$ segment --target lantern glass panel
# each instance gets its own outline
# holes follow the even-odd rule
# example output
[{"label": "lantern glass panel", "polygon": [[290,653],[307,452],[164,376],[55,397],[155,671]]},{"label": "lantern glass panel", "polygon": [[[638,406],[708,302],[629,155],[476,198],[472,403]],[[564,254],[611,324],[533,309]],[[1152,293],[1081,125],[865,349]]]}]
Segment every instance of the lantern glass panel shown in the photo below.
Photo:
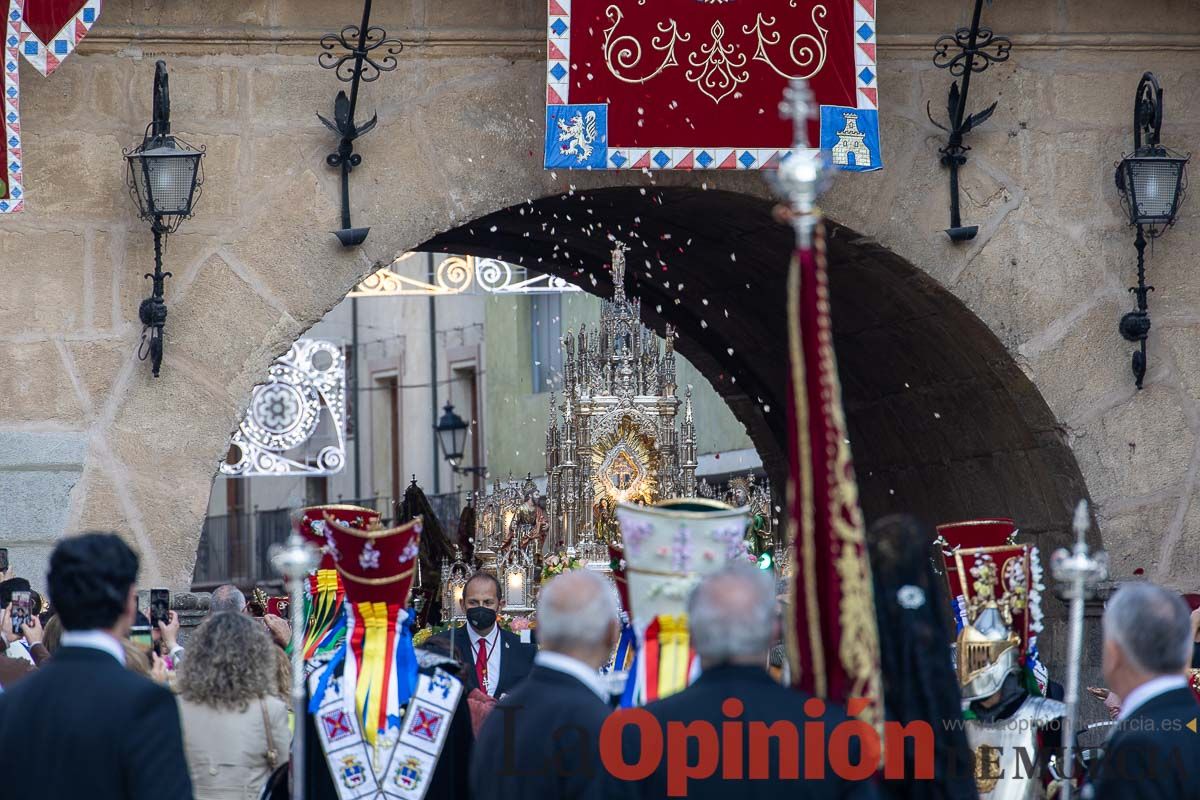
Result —
[{"label": "lantern glass panel", "polygon": [[1132,157],[1126,160],[1126,187],[1129,194],[1131,221],[1136,224],[1147,224],[1169,222],[1174,218],[1177,209],[1183,169],[1186,162],[1183,158],[1153,157]]}]

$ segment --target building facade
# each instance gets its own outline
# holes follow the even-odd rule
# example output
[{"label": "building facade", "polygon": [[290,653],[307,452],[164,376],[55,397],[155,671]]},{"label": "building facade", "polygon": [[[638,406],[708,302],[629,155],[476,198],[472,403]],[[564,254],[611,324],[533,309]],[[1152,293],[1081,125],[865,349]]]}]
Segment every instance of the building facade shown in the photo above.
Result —
[{"label": "building facade", "polygon": [[[546,5],[532,0],[388,3],[374,20],[406,43],[398,71],[369,86],[362,103],[379,112],[379,128],[362,141],[352,186],[353,218],[372,230],[361,249],[338,246],[339,174],[325,163],[336,142],[314,117],[327,112],[340,83],[315,63],[321,35],[355,21],[359,9],[292,0],[184,4],[111,2],[73,55],[46,79],[21,66],[25,211],[0,219],[0,396],[0,537],[21,573],[37,576],[55,539],[72,530],[121,530],[142,553],[144,584],[188,586],[218,464],[264,370],[368,274],[414,249],[502,257],[606,295],[607,234],[638,229],[631,278],[651,327],[678,329],[680,352],[696,366],[747,432],[769,475],[784,474],[784,291],[790,233],[770,220],[771,195],[759,172],[558,172],[542,170]],[[1110,552],[1114,577],[1146,576],[1194,592],[1200,549],[1200,329],[1194,261],[1200,234],[1200,205],[1186,200],[1175,225],[1147,253],[1153,318],[1145,389],[1135,389],[1117,321],[1129,308],[1136,253],[1113,180],[1113,164],[1132,148],[1131,96],[1143,71],[1154,70],[1166,93],[1165,143],[1182,152],[1200,150],[1200,8],[1181,0],[1163,0],[1134,15],[1120,2],[1014,0],[987,8],[987,24],[1013,38],[1013,55],[973,82],[972,97],[997,111],[970,134],[971,157],[960,173],[963,217],[980,230],[970,243],[947,238],[948,180],[939,152],[946,140],[926,113],[944,102],[949,78],[930,61],[933,40],[970,20],[961,0],[879,1],[877,11],[880,124],[886,167],[876,173],[840,175],[826,194],[834,333],[863,505],[868,517],[909,509],[935,521],[1007,514],[1047,553],[1068,538],[1070,510],[1082,495],[1094,501],[1097,542]],[[168,319],[162,375],[155,379],[137,356],[152,240],[126,195],[122,149],[139,140],[149,119],[155,60],[170,63],[174,129],[207,148],[205,192],[197,214],[166,241]],[[501,429],[494,470],[537,471],[546,402],[531,398],[483,419]],[[402,445],[435,474],[431,429],[422,422]],[[427,337],[405,339],[404,362],[428,361]],[[428,390],[416,388],[406,409],[432,409]],[[1050,627],[1043,647],[1051,664],[1061,640]],[[400,351],[379,349],[381,376]],[[500,347],[463,338],[463,349]]]}]

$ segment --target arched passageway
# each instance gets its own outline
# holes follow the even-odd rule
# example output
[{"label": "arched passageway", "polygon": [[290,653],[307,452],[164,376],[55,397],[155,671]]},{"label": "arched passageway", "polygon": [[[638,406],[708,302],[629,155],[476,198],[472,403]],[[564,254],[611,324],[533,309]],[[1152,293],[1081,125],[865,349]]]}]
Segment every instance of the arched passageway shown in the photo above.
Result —
[{"label": "arched passageway", "polygon": [[[893,511],[911,511],[932,522],[985,515],[1010,515],[1048,551],[1068,538],[1073,504],[1088,493],[1078,467],[1042,397],[987,326],[953,296],[917,268],[849,228],[830,223],[828,241],[835,337],[852,445],[868,520]],[[507,208],[442,233],[425,242],[421,249],[496,257],[565,278],[605,297],[612,291],[607,268],[614,239],[630,245],[627,281],[642,299],[646,322],[661,332],[667,323],[679,329],[681,351],[702,371],[746,427],[776,485],[782,485],[786,469],[783,461],[786,324],[784,290],[792,239],[791,230],[772,221],[769,201],[737,193],[689,188],[628,187],[569,192]]]}]

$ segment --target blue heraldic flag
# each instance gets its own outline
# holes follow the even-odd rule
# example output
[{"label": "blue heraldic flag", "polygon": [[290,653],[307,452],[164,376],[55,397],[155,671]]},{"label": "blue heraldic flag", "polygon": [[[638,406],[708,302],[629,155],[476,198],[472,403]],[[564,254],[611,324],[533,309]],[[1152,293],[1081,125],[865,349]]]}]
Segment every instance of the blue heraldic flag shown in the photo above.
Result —
[{"label": "blue heraldic flag", "polygon": [[607,104],[568,104],[547,106],[544,168],[579,169],[605,169],[607,156]]},{"label": "blue heraldic flag", "polygon": [[873,109],[833,106],[821,106],[820,148],[830,154],[830,162],[839,169],[851,171],[871,171],[883,168],[879,131],[878,111]]}]

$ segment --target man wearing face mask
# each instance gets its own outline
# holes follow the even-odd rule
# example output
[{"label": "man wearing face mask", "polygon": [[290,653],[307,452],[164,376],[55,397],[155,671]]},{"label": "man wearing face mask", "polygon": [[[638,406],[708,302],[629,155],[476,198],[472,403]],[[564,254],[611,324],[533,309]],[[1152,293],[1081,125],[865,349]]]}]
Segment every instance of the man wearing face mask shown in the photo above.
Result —
[{"label": "man wearing face mask", "polygon": [[489,573],[477,572],[467,581],[463,591],[463,603],[467,619],[467,625],[440,633],[434,638],[443,640],[448,647],[452,641],[455,655],[466,666],[464,680],[466,691],[477,688],[488,695],[498,699],[511,690],[528,675],[532,668],[536,649],[535,645],[522,643],[518,635],[503,629],[497,624],[497,617],[501,610],[499,581]]}]

